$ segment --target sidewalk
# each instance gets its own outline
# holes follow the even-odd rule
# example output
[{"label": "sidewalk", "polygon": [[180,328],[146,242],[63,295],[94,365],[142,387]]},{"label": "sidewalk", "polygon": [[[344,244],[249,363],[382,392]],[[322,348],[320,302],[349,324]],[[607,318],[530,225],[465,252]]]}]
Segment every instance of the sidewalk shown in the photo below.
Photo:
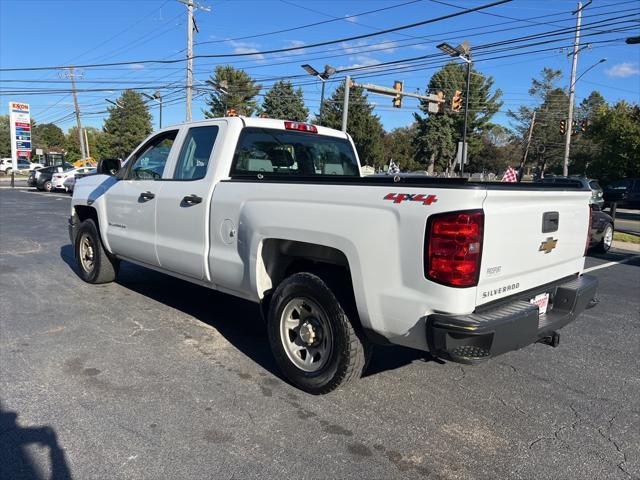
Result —
[{"label": "sidewalk", "polygon": [[625,252],[638,254],[640,251],[640,244],[636,244],[614,240],[611,248]]}]

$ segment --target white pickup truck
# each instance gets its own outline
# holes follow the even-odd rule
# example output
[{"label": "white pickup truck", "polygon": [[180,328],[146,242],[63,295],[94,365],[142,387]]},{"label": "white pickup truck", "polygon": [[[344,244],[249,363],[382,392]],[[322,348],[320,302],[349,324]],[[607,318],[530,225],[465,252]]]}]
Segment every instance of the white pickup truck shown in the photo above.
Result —
[{"label": "white pickup truck", "polygon": [[[80,179],[74,190],[69,228],[81,277],[90,284],[114,281],[121,259],[261,304],[267,326],[269,341],[279,367],[293,384],[311,393],[325,393],[358,376],[364,369],[373,344],[392,343],[427,351],[436,357],[470,364],[537,342],[558,345],[557,330],[576,318],[594,299],[598,280],[582,273],[590,223],[589,191],[566,184],[475,183],[462,179],[391,176],[362,177],[357,153],[348,134],[323,127],[281,120],[233,117],[190,123],[163,129],[145,140],[114,175],[100,174]],[[113,172],[113,165],[101,164],[98,171]]]}]

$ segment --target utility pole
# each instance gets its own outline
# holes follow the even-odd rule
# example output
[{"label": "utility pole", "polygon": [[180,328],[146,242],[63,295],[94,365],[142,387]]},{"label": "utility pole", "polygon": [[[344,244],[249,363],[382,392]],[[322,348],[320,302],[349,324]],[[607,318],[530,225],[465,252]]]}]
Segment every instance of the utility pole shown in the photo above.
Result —
[{"label": "utility pole", "polygon": [[[573,120],[573,114],[575,95],[575,83],[577,64],[579,49],[580,35],[582,12],[584,8],[581,2],[578,2],[578,9],[572,13],[577,13],[577,19],[574,43],[572,64],[569,94],[569,104],[567,128],[565,135],[565,148],[563,164],[563,176],[568,176],[568,167]],[[587,5],[591,3],[590,1]]]},{"label": "utility pole", "polygon": [[524,154],[520,166],[518,178],[518,182],[520,182],[524,174],[524,167],[526,162],[531,141],[533,131],[535,123],[536,111],[534,110],[529,131],[526,145]]},{"label": "utility pole", "polygon": [[194,17],[194,8],[206,11],[210,11],[210,8],[201,5],[191,0],[177,0],[181,3],[185,4],[187,7],[187,60],[186,83],[186,121],[188,122],[192,120],[192,110],[191,106],[192,102],[193,80],[193,35],[194,29],[198,34],[198,29]]},{"label": "utility pole", "polygon": [[342,122],[342,126],[341,131],[346,132],[347,130],[348,111],[349,103],[349,99],[351,83],[351,77],[347,75],[345,78],[344,92],[343,109]]},{"label": "utility pole", "polygon": [[466,91],[465,100],[465,110],[463,126],[462,149],[462,156],[460,166],[460,173],[462,177],[464,170],[464,165],[467,160],[467,129],[469,106],[469,94],[470,88],[471,70],[471,66],[472,62],[471,60],[470,51],[468,51],[466,57],[461,57],[466,61],[467,67]]},{"label": "utility pole", "polygon": [[76,89],[74,67],[69,67],[66,73],[66,77],[71,80],[72,89],[72,93],[74,102],[75,113],[77,125],[77,130],[81,155],[83,159],[87,157],[82,127],[81,125],[79,104],[77,98],[77,93]]}]

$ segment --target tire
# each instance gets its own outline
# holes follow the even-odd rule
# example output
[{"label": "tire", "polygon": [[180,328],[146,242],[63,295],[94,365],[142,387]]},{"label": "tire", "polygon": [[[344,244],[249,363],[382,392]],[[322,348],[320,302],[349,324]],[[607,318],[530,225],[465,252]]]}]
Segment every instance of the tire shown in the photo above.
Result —
[{"label": "tire", "polygon": [[612,223],[608,223],[605,227],[601,241],[596,245],[596,250],[600,253],[607,253],[611,247],[613,236],[614,231]]},{"label": "tire", "polygon": [[270,345],[277,364],[288,380],[297,387],[312,394],[325,394],[360,377],[372,352],[369,343],[345,312],[351,310],[347,304],[343,306],[325,282],[315,274],[303,272],[294,274],[287,278],[277,287],[270,302],[267,327]]},{"label": "tire", "polygon": [[80,277],[87,283],[95,284],[99,284],[111,282],[115,280],[119,266],[119,261],[108,254],[105,250],[103,245],[96,225],[92,219],[87,219],[80,224],[75,241],[74,251]]},{"label": "tire", "polygon": [[48,192],[51,192],[53,189],[53,185],[51,181],[45,181],[43,185],[43,189]]}]

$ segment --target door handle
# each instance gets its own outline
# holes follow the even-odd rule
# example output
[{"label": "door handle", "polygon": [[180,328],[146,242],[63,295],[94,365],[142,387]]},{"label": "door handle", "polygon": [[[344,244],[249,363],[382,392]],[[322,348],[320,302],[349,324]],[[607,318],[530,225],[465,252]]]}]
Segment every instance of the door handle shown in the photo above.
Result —
[{"label": "door handle", "polygon": [[147,201],[152,199],[155,198],[155,194],[149,191],[148,191],[140,194],[139,198],[143,201]]},{"label": "door handle", "polygon": [[202,197],[198,196],[194,194],[190,194],[192,195],[185,196],[182,201],[185,203],[189,205],[193,205],[198,204],[202,202]]}]

